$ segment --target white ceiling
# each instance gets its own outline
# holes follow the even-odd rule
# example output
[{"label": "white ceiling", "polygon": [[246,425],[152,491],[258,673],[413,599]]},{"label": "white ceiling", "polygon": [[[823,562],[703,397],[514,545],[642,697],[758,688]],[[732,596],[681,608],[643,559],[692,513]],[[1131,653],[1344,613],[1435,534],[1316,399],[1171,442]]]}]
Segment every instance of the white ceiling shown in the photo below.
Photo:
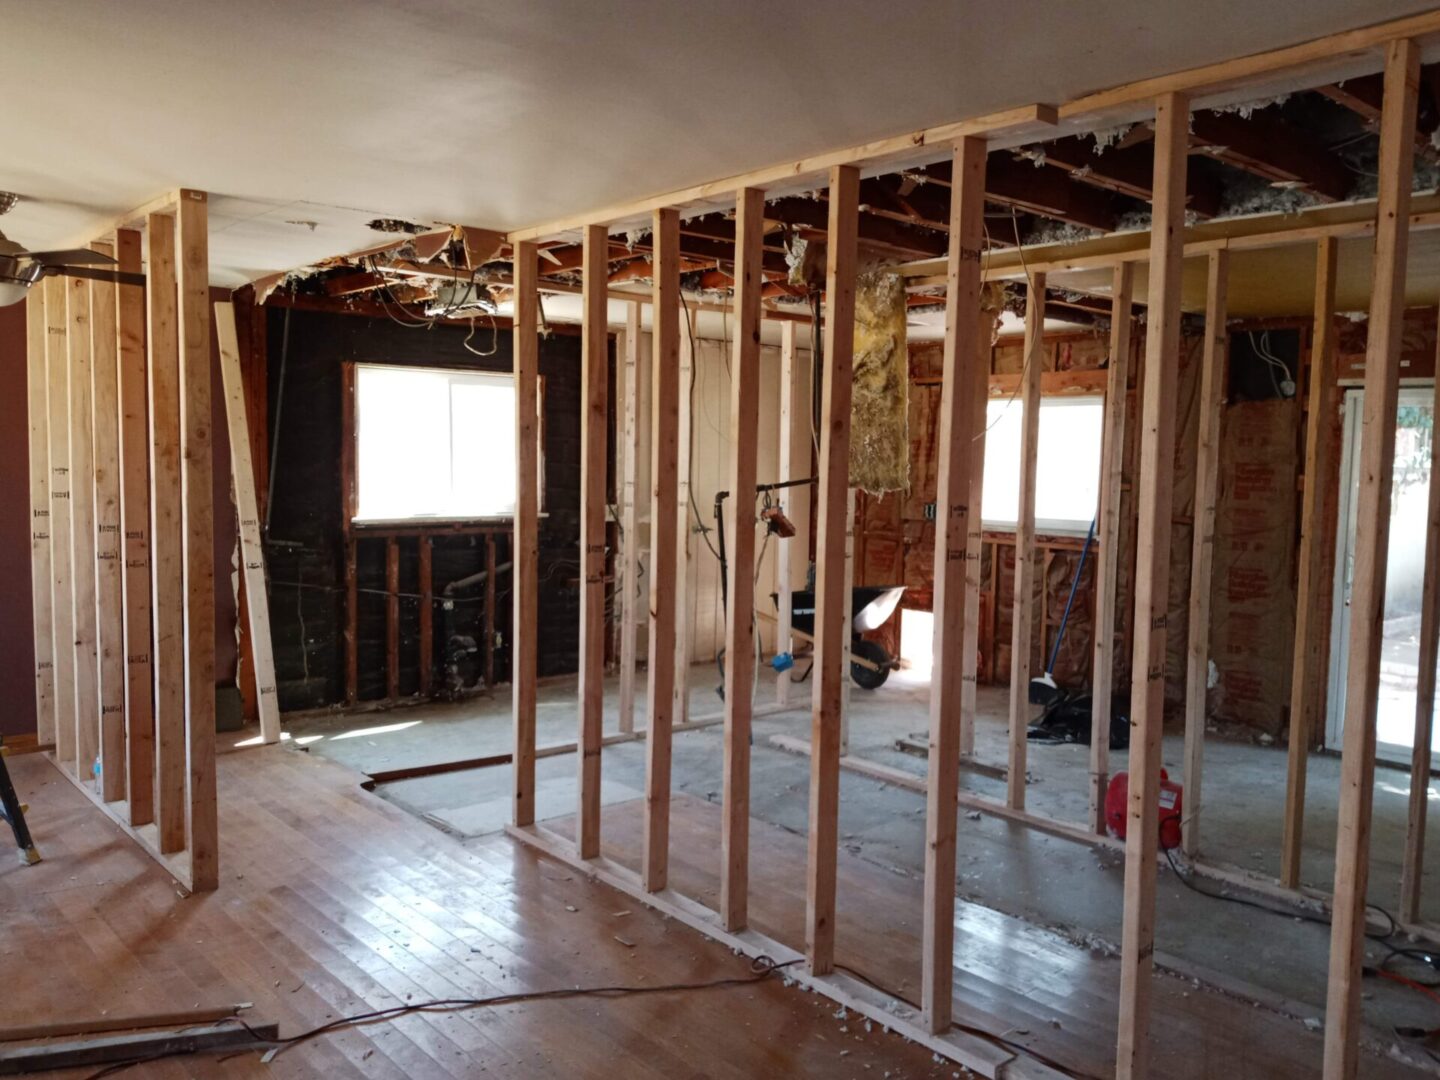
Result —
[{"label": "white ceiling", "polygon": [[122,213],[180,185],[212,192],[212,262],[216,283],[230,284],[374,242],[364,223],[376,215],[508,229],[725,176],[785,159],[1034,101],[1055,103],[1123,82],[1276,47],[1427,9],[1434,0],[1108,0],[1103,4],[1023,0],[915,0],[902,6],[865,0],[829,0],[825,3],[532,0],[346,0],[342,3],[67,0],[57,3],[11,1],[0,7],[0,61],[9,100],[0,120],[0,186],[26,198],[3,222],[6,233],[33,249],[84,242]]}]

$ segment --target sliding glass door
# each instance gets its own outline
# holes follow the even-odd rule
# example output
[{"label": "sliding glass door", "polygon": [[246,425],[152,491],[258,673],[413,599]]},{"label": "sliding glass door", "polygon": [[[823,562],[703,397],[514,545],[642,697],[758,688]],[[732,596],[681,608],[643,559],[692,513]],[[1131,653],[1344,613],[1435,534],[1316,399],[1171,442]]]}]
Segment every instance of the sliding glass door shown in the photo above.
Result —
[{"label": "sliding glass door", "polygon": [[[1419,629],[1423,602],[1422,582],[1434,419],[1434,392],[1427,388],[1404,388],[1400,391],[1394,469],[1377,728],[1377,754],[1382,758],[1408,764],[1414,736]],[[1326,745],[1338,750],[1341,744],[1348,649],[1351,625],[1350,598],[1360,474],[1360,442],[1363,390],[1345,392],[1338,546]],[[1432,760],[1440,749],[1440,725],[1436,725],[1432,739]]]}]

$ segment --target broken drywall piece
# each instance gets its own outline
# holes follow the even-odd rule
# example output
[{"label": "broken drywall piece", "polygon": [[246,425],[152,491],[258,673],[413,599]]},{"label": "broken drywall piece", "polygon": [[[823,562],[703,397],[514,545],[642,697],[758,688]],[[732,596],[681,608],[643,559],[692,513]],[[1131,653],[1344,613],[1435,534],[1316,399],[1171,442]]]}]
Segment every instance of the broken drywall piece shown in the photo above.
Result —
[{"label": "broken drywall piece", "polygon": [[1094,142],[1093,151],[1097,156],[1102,154],[1108,149],[1122,140],[1136,125],[1132,123],[1125,123],[1111,128],[1099,130],[1093,133]]},{"label": "broken drywall piece", "polygon": [[1248,121],[1255,112],[1273,106],[1283,105],[1290,97],[1289,92],[1273,96],[1214,108],[1209,110],[1217,115],[1226,114],[1236,114]]}]

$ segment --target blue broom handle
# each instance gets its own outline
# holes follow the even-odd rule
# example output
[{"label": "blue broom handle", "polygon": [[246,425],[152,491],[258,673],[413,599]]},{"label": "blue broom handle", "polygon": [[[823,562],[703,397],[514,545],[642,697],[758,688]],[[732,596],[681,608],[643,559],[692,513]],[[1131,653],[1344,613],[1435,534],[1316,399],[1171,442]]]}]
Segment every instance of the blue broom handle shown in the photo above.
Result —
[{"label": "blue broom handle", "polygon": [[1092,518],[1077,569],[1074,577],[1060,625],[1046,670],[1047,675],[1053,674],[1053,672],[1080,580],[1083,574],[1089,547],[1092,541],[1097,520]]}]

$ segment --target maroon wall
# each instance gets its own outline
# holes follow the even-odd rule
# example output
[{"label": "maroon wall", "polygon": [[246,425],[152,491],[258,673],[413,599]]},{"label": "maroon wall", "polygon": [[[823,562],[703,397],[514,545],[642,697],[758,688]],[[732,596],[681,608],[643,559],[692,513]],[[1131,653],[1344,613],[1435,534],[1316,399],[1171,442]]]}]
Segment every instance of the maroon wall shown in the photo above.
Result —
[{"label": "maroon wall", "polygon": [[[25,304],[0,307],[0,450],[0,735],[28,734],[35,731],[33,621],[28,530],[29,482]],[[222,387],[212,333],[215,530],[216,610],[216,683],[232,684],[236,674],[235,601],[230,574],[236,535],[236,519],[230,493],[230,463]],[[212,300],[229,300],[229,291],[213,289]]]},{"label": "maroon wall", "polygon": [[0,736],[27,733],[35,730],[33,619],[30,576],[28,442],[25,303],[0,307],[0,418]]}]

